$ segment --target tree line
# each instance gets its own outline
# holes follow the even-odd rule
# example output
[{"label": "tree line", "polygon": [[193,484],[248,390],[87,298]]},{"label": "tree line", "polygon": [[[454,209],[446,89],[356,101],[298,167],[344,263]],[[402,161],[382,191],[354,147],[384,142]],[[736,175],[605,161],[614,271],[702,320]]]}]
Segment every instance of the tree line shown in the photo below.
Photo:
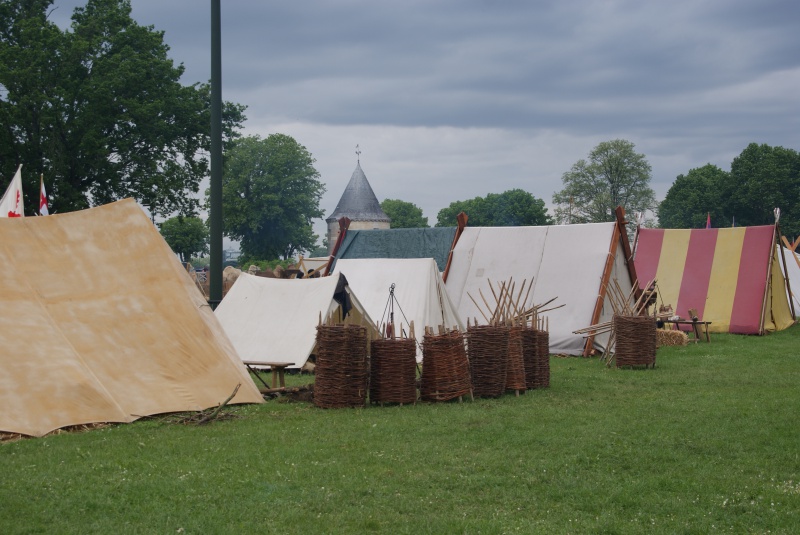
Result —
[{"label": "tree line", "polygon": [[[27,207],[38,206],[38,175],[46,176],[51,211],[64,213],[131,197],[150,212],[168,243],[185,259],[207,250],[208,228],[198,214],[204,203],[199,183],[208,176],[210,95],[209,84],[181,85],[183,66],[170,60],[162,32],[138,25],[131,17],[130,0],[92,0],[74,10],[71,27],[63,31],[48,19],[53,0],[26,0],[18,2],[0,2],[0,185],[4,189],[19,164],[23,164]],[[563,188],[552,195],[553,215],[548,214],[545,201],[520,188],[454,202],[438,212],[435,226],[454,226],[458,212],[468,213],[470,226],[512,226],[602,222],[614,220],[614,209],[621,204],[629,214],[640,212],[657,215],[649,224],[670,228],[703,227],[710,216],[714,226],[771,224],[775,206],[782,209],[781,225],[786,235],[800,235],[800,158],[796,150],[752,143],[732,162],[729,173],[711,163],[679,175],[659,205],[650,184],[653,169],[630,141],[618,139],[602,142],[561,176]],[[325,216],[319,205],[325,189],[310,151],[288,135],[242,136],[245,106],[225,101],[223,108],[223,233],[240,243],[243,256],[256,259],[288,258],[319,247],[319,237],[313,233],[313,220]],[[400,199],[386,199],[380,204],[396,228],[428,227],[428,221],[418,206]]]},{"label": "tree line", "polygon": [[729,173],[710,163],[678,176],[659,206],[658,214],[660,225],[665,228],[702,228],[710,217],[713,227],[766,225],[774,223],[773,208],[780,208],[781,214],[779,224],[784,235],[795,237],[800,235],[800,155],[796,150],[762,144],[750,143],[731,163]]}]

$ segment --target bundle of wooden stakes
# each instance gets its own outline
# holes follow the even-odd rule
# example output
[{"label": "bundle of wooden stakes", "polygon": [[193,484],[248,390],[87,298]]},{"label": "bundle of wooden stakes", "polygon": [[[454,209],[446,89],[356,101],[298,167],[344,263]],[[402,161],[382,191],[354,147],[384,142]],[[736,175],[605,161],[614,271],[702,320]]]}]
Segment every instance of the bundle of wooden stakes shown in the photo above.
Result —
[{"label": "bundle of wooden stakes", "polygon": [[[547,318],[540,315],[545,312],[561,308],[564,304],[545,309],[544,307],[554,302],[558,297],[553,298],[541,304],[535,304],[528,308],[524,308],[533,287],[533,282],[526,287],[527,279],[524,279],[515,298],[516,284],[512,278],[501,283],[497,292],[491,280],[487,279],[488,285],[494,299],[495,306],[490,305],[480,288],[478,291],[483,305],[478,302],[471,294],[467,293],[483,318],[488,325],[497,325],[501,324],[510,326],[515,324],[547,331],[549,326]],[[522,300],[522,292],[525,292],[525,298]],[[474,318],[474,324],[478,324],[477,318]]]},{"label": "bundle of wooden stakes", "polygon": [[[626,294],[615,277],[605,285],[604,292],[608,301],[611,305],[614,317],[623,317],[627,318],[640,317],[648,317],[648,308],[654,301],[655,279],[651,280],[645,287],[649,290],[642,291],[637,297],[638,281],[634,281],[631,290]],[[586,338],[608,333],[609,337],[603,354],[600,358],[610,367],[616,355],[616,345],[618,336],[617,329],[617,322],[611,320],[573,331],[573,333],[582,335]]]},{"label": "bundle of wooden stakes", "polygon": [[506,390],[513,390],[517,395],[528,388],[549,387],[549,319],[541,314],[565,305],[554,306],[548,309],[543,308],[555,301],[556,297],[542,304],[526,307],[533,284],[527,284],[527,279],[523,280],[518,292],[513,278],[500,283],[497,291],[491,280],[486,279],[494,301],[493,307],[479,288],[479,294],[483,307],[469,292],[468,295],[487,324],[479,325],[476,317],[473,324],[467,319],[467,342],[473,386],[475,395],[498,396]]}]

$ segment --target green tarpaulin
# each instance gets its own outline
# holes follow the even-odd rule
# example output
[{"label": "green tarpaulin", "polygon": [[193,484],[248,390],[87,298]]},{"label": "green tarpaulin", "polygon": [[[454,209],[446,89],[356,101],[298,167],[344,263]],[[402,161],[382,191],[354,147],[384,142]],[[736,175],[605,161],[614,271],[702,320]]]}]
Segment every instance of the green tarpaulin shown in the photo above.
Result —
[{"label": "green tarpaulin", "polygon": [[[390,258],[434,258],[440,271],[444,271],[450,250],[456,231],[456,227],[435,227],[433,228],[398,229],[356,230],[348,230],[336,256],[339,259]],[[336,266],[331,266],[332,271]]]}]

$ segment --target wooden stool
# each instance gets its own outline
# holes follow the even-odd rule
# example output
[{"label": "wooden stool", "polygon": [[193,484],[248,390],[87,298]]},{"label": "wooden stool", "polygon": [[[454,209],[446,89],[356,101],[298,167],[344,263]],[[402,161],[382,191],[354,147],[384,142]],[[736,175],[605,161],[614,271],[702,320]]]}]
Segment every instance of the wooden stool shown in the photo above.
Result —
[{"label": "wooden stool", "polygon": [[270,388],[261,378],[258,371],[263,371],[260,367],[270,367],[272,378],[272,389],[277,389],[279,384],[281,388],[285,388],[285,380],[284,373],[286,368],[294,364],[289,362],[272,362],[262,361],[244,360],[243,362],[246,366],[262,383],[265,387]]}]

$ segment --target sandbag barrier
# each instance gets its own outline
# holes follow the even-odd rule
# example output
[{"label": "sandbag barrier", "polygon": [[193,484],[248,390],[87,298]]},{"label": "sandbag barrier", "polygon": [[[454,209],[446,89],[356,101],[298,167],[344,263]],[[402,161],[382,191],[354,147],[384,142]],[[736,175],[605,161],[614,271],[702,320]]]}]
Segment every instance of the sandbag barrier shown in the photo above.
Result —
[{"label": "sandbag barrier", "polygon": [[371,403],[415,403],[417,398],[416,379],[416,340],[409,338],[398,338],[394,339],[376,339],[371,342],[369,397]]},{"label": "sandbag barrier", "polygon": [[317,356],[315,372],[316,374],[313,399],[314,406],[324,408],[365,407],[368,384],[367,331],[366,327],[355,325],[318,325],[317,330]]},{"label": "sandbag barrier", "polygon": [[638,366],[655,367],[656,351],[656,318],[647,316],[635,316],[613,315],[613,326],[616,334],[614,355],[617,368]]},{"label": "sandbag barrier", "polygon": [[421,399],[425,401],[445,401],[461,397],[470,393],[472,388],[468,361],[463,337],[460,331],[455,330],[441,334],[426,333],[423,339],[423,361],[420,392]]},{"label": "sandbag barrier", "polygon": [[510,328],[503,325],[475,325],[469,327],[466,334],[467,346],[467,352],[471,374],[472,387],[474,396],[483,397],[498,397],[505,392],[506,376],[508,357],[509,334]]}]

